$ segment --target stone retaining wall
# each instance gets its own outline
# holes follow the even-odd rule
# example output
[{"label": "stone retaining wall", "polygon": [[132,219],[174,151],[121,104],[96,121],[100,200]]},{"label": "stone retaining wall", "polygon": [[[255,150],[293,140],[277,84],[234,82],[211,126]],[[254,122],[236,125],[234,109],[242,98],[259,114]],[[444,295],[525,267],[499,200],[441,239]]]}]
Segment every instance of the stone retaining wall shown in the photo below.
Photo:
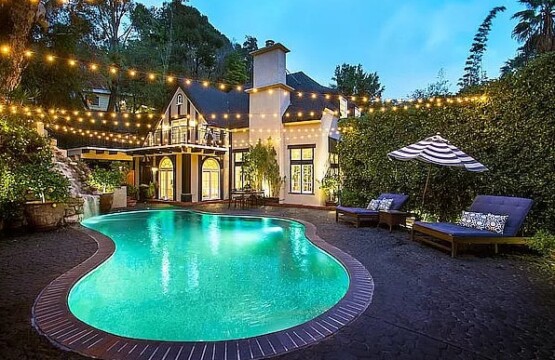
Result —
[{"label": "stone retaining wall", "polygon": [[64,225],[70,225],[79,223],[83,220],[84,208],[84,199],[80,197],[74,198],[69,198],[66,203],[66,207],[65,211],[64,220],[63,221]]}]

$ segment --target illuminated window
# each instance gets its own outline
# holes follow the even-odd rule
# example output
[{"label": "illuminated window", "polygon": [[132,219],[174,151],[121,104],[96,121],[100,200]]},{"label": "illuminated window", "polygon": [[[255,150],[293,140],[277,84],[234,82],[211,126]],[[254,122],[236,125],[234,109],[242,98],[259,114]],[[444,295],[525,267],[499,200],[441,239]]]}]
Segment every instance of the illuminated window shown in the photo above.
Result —
[{"label": "illuminated window", "polygon": [[291,178],[290,185],[290,192],[297,194],[314,194],[314,145],[303,145],[290,148],[290,174]]},{"label": "illuminated window", "polygon": [[176,105],[182,105],[183,103],[183,96],[182,94],[178,94],[177,97]]}]

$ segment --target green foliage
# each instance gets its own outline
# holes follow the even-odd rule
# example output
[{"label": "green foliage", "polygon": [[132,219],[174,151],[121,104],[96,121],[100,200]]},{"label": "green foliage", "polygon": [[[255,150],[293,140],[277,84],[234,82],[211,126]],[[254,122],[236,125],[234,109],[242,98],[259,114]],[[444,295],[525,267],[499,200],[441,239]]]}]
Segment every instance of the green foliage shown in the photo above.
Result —
[{"label": "green foliage", "polygon": [[335,68],[335,76],[331,79],[337,83],[331,86],[338,89],[340,93],[349,96],[366,97],[370,98],[375,97],[381,97],[382,94],[385,88],[381,85],[379,77],[377,73],[366,73],[361,65],[354,65],[344,64]]},{"label": "green foliage", "polygon": [[39,135],[26,120],[12,115],[0,115],[0,212],[3,219],[16,218],[21,212],[23,203],[31,197],[43,201],[64,201],[69,195],[69,181],[55,169],[52,160],[52,153],[47,140]]},{"label": "green foliage", "polygon": [[103,193],[108,193],[113,192],[115,188],[120,186],[124,180],[124,172],[119,169],[117,164],[113,163],[109,169],[96,166],[91,172],[88,180],[88,184],[92,187]]},{"label": "green foliage", "polygon": [[258,50],[258,41],[256,37],[251,36],[247,35],[243,44],[240,50],[240,52],[246,65],[246,70],[249,78],[252,82],[253,70],[253,57],[249,54],[252,52]]},{"label": "green foliage", "polygon": [[323,190],[326,195],[328,201],[336,201],[338,194],[340,185],[340,181],[339,176],[334,174],[328,171],[321,182],[320,189]]},{"label": "green foliage", "polygon": [[533,249],[545,255],[551,255],[555,250],[555,235],[545,230],[539,230],[534,236],[529,239],[528,246]]},{"label": "green foliage", "polygon": [[226,83],[234,85],[237,85],[246,83],[248,79],[247,69],[244,61],[238,52],[232,52],[227,56],[225,64],[225,73],[223,78]]},{"label": "green foliage", "polygon": [[548,52],[555,51],[555,2],[552,0],[520,0],[519,2],[526,6],[526,10],[519,11],[513,15],[512,19],[519,20],[513,31],[512,35],[517,41],[523,44],[521,50],[527,54],[540,54]]},{"label": "green foliage", "polygon": [[427,98],[443,96],[451,95],[450,89],[450,83],[448,79],[446,79],[444,70],[440,69],[435,82],[428,84],[426,88],[416,90],[408,96],[413,99]]},{"label": "green foliage", "polygon": [[135,186],[131,185],[127,185],[127,196],[132,198],[135,199],[137,198],[139,190],[139,188]]},{"label": "green foliage", "polygon": [[402,192],[410,195],[410,208],[418,209],[427,172],[427,166],[414,162],[400,162],[388,160],[387,153],[438,133],[491,169],[481,175],[460,170],[433,166],[424,212],[438,215],[442,219],[453,220],[468,206],[476,195],[483,194],[529,197],[536,202],[527,219],[525,231],[530,234],[539,229],[545,229],[555,233],[555,102],[555,54],[547,54],[533,61],[521,71],[490,83],[482,88],[488,100],[464,105],[451,105],[439,108],[409,110],[401,112],[378,112],[366,117],[344,120],[340,126],[347,130],[339,146],[342,170],[345,175],[342,192],[342,204],[366,205],[370,199],[382,192]]},{"label": "green foliage", "polygon": [[271,142],[271,138],[269,138],[266,146],[259,140],[255,146],[251,146],[248,152],[244,156],[243,170],[246,178],[246,182],[254,189],[259,190],[263,188],[263,184],[266,182],[270,189],[270,196],[274,197],[278,197],[284,180],[280,177],[279,166],[277,159],[277,153]]},{"label": "green foliage", "polygon": [[68,178],[55,169],[51,159],[44,159],[48,161],[43,161],[35,163],[23,164],[20,169],[20,176],[21,184],[29,191],[35,199],[39,200],[43,203],[47,201],[62,202],[66,200],[69,196],[69,190],[70,184]]},{"label": "green foliage", "polygon": [[491,30],[492,23],[497,14],[506,10],[504,6],[499,7],[494,7],[484,20],[478,29],[471,47],[469,56],[466,61],[464,70],[465,72],[459,81],[459,86],[462,88],[479,85],[485,80],[485,76],[482,72],[482,59],[487,47],[488,36]]}]

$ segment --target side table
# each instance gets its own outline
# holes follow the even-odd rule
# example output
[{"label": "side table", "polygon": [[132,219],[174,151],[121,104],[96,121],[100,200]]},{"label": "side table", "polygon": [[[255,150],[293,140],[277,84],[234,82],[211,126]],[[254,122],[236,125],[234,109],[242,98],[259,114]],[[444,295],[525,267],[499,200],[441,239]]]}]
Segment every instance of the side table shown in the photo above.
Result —
[{"label": "side table", "polygon": [[390,234],[394,226],[402,225],[406,227],[406,221],[407,217],[411,216],[411,214],[406,212],[395,210],[380,210],[379,213],[378,225],[383,224],[389,225]]}]

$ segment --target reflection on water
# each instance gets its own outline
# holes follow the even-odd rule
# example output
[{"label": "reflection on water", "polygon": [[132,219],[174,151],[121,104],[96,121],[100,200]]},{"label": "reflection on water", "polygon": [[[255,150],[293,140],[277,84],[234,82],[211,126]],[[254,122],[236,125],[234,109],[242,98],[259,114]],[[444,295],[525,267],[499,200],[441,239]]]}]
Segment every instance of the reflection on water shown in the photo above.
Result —
[{"label": "reflection on water", "polygon": [[304,226],[298,223],[266,218],[242,218],[199,214],[183,211],[146,211],[105,216],[83,224],[112,237],[116,244],[116,252],[105,264],[87,276],[72,289],[69,300],[70,309],[80,319],[96,327],[121,336],[158,340],[221,340],[243,338],[281,330],[310,320],[336,304],[347,291],[348,277],[344,269],[334,259],[311,244],[304,235]]}]

